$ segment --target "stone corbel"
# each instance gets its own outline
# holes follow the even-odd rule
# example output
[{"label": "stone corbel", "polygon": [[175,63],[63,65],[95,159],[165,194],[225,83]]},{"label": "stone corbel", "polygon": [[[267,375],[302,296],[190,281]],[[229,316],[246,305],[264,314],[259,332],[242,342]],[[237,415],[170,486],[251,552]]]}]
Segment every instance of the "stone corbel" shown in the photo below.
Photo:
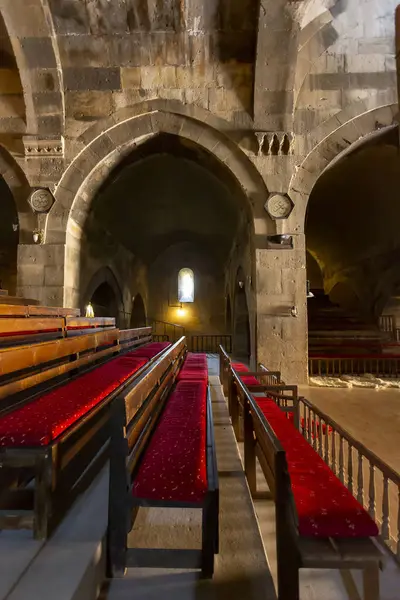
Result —
[{"label": "stone corbel", "polygon": [[258,144],[258,156],[264,155],[267,156],[275,156],[273,155],[285,156],[293,154],[293,149],[294,135],[292,132],[272,131],[256,131],[255,134]]}]

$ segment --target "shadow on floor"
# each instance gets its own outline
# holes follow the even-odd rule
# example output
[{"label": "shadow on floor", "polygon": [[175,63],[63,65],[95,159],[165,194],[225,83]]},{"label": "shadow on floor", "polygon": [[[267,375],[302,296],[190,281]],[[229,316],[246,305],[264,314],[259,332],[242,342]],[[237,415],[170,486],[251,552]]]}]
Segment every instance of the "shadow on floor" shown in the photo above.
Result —
[{"label": "shadow on floor", "polygon": [[[191,571],[158,575],[148,575],[141,577],[134,577],[134,583],[128,572],[126,579],[118,580],[118,589],[113,589],[112,600],[134,600],[138,598],[142,600],[191,600],[245,600],[249,598],[264,598],[264,600],[276,600],[276,595],[267,594],[265,578],[261,573],[258,577],[255,573],[250,577],[243,576],[226,580],[220,580],[216,578],[212,580],[201,580],[196,572]],[[98,600],[106,600],[114,581],[106,581]]]}]

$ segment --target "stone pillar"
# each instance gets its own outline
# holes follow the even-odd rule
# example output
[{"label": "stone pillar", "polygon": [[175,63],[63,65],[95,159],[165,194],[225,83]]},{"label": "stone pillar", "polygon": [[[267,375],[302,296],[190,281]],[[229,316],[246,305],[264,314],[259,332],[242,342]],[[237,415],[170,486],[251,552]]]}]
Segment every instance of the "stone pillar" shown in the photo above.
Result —
[{"label": "stone pillar", "polygon": [[[275,250],[256,249],[257,296],[257,360],[266,365],[269,369],[281,371],[282,377],[287,384],[306,383],[308,375],[308,342],[307,319],[306,276],[305,235],[295,235],[294,240],[294,250],[288,250],[281,249]],[[292,315],[292,307],[297,315]]]},{"label": "stone pillar", "polygon": [[22,297],[35,299],[39,301],[41,305],[48,306],[63,306],[64,282],[65,245],[41,244],[20,244],[18,248],[17,289],[17,295]]}]

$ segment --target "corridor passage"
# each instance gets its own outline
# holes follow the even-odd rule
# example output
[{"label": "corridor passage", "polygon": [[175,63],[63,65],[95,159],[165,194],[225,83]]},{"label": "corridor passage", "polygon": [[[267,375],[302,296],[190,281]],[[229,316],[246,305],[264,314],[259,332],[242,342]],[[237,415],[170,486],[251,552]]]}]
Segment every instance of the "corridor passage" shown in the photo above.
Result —
[{"label": "corridor passage", "polygon": [[[221,389],[218,374],[218,359],[211,355],[208,362],[212,398],[220,489],[220,552],[215,561],[215,571],[213,579],[208,581],[199,580],[197,572],[162,569],[129,569],[124,579],[115,579],[103,591],[102,600],[200,600],[277,600],[251,498],[249,494],[225,401]],[[201,522],[197,510],[157,509],[140,509],[129,545],[144,548],[191,548],[200,547],[201,535]]]}]

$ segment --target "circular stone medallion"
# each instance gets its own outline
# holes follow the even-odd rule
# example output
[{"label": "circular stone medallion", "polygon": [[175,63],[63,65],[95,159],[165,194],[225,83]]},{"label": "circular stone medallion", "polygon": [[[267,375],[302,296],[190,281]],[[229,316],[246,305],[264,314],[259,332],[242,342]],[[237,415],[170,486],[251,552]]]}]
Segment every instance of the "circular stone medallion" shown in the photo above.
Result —
[{"label": "circular stone medallion", "polygon": [[290,215],[292,208],[292,204],[291,200],[287,196],[279,194],[273,194],[268,199],[266,203],[265,208],[272,218],[279,219],[286,218]]},{"label": "circular stone medallion", "polygon": [[54,199],[50,191],[46,189],[42,188],[41,189],[37,189],[32,192],[29,200],[32,207],[35,212],[44,213],[48,212],[51,208],[53,204]]}]

